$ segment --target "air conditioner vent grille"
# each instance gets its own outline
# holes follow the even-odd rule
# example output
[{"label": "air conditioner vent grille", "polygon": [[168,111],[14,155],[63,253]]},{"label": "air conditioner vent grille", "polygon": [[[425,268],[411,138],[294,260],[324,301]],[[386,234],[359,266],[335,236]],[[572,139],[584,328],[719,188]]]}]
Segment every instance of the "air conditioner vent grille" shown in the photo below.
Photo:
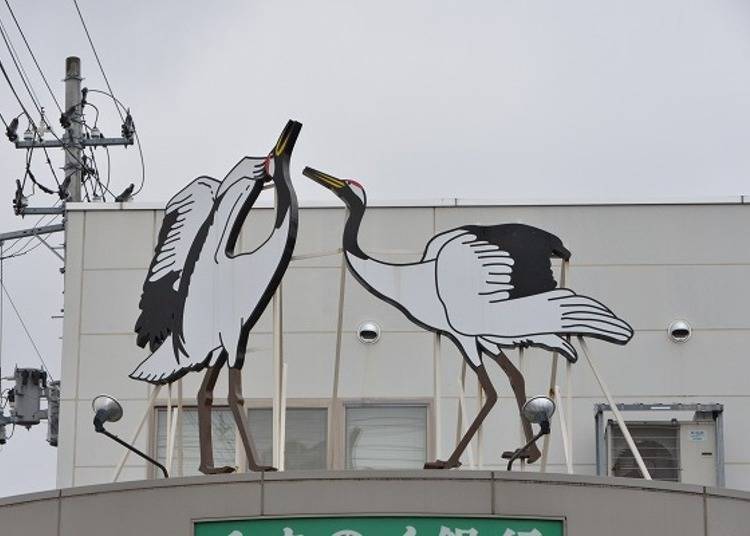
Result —
[{"label": "air conditioner vent grille", "polygon": [[[680,477],[679,441],[680,433],[679,425],[661,424],[628,424],[628,428],[644,461],[646,466],[654,480],[680,482]],[[612,436],[611,458],[612,464],[611,475],[621,477],[639,478],[642,476],[635,460],[618,426],[614,424],[611,428]]]}]

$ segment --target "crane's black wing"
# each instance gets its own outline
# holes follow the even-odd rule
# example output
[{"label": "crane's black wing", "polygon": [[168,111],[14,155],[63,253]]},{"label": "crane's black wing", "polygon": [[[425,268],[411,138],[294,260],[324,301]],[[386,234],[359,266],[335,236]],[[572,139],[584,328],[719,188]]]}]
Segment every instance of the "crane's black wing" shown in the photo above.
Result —
[{"label": "crane's black wing", "polygon": [[476,236],[477,240],[484,241],[497,247],[508,254],[513,261],[511,279],[512,289],[509,293],[509,298],[515,298],[533,295],[555,289],[557,284],[552,271],[551,258],[556,257],[566,260],[570,259],[571,254],[564,246],[560,238],[544,230],[524,224],[512,223],[491,226],[471,225],[462,226],[462,229]]},{"label": "crane's black wing", "polygon": [[154,255],[145,281],[139,306],[142,312],[136,322],[137,344],[141,347],[149,346],[151,351],[155,351],[173,331],[185,299],[179,292],[181,277],[193,245],[198,240],[205,240],[210,216],[220,184],[218,180],[208,177],[199,177],[174,196],[167,204]]}]

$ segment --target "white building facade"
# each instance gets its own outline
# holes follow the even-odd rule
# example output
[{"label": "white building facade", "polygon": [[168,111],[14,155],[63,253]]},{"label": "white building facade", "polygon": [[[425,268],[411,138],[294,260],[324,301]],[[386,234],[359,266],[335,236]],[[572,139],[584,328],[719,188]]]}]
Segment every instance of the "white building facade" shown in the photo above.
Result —
[{"label": "white building facade", "polygon": [[[626,347],[590,340],[591,357],[616,402],[626,404],[624,415],[654,478],[750,490],[748,351],[750,347],[750,243],[750,206],[741,199],[716,202],[657,204],[481,205],[452,200],[421,206],[371,206],[367,211],[360,235],[361,246],[375,257],[398,262],[418,261],[428,240],[439,232],[466,224],[526,223],[556,234],[573,254],[566,271],[566,286],[603,302],[634,327],[635,335]],[[458,433],[478,410],[477,382],[470,369],[461,388],[462,360],[452,343],[414,325],[393,307],[372,296],[347,273],[344,288],[338,396],[333,400],[340,288],[343,206],[301,207],[295,257],[283,280],[278,322],[270,306],[250,336],[242,379],[252,431],[265,463],[283,461],[285,469],[410,469],[451,452]],[[134,328],[143,281],[154,250],[163,212],[155,206],[71,204],[66,219],[65,307],[58,459],[58,488],[112,482],[124,450],[93,430],[91,400],[102,392],[116,397],[125,408],[123,419],[107,428],[129,441],[146,418],[134,444],[164,461],[167,456],[167,407],[177,403],[179,387],[163,388],[151,405],[152,387],[127,376],[148,353],[136,346]],[[634,463],[606,407],[597,421],[595,409],[607,401],[585,358],[570,366],[560,359],[555,381],[561,394],[550,443],[547,472],[634,476]],[[486,366],[501,398],[462,460],[464,469],[505,470],[501,454],[523,444],[515,398],[501,369],[489,361]],[[197,473],[196,395],[203,373],[189,373],[182,381],[182,411],[171,469],[174,475]],[[217,464],[244,465],[226,405],[226,378],[223,372],[215,392],[214,447]],[[528,396],[549,393],[552,353],[527,348],[520,363],[517,349],[507,354],[525,372]],[[274,456],[273,402],[279,377],[275,376],[274,355],[280,338],[284,369],[284,451]],[[254,209],[238,244],[249,251],[270,231],[272,208]],[[154,478],[154,470],[137,457],[128,456],[118,480]],[[380,332],[376,343],[360,336],[363,323]],[[561,412],[570,436],[567,459],[561,435]],[[516,469],[539,471],[538,463]],[[558,282],[561,268],[558,260],[554,268]]]}]

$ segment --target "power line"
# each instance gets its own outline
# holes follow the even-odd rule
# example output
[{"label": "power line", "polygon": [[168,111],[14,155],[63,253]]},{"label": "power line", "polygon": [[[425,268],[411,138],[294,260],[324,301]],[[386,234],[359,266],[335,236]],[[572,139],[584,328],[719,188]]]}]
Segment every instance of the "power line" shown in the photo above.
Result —
[{"label": "power line", "polygon": [[20,25],[8,0],[4,1],[18,30],[25,44],[27,49],[33,60],[35,65],[47,88],[56,106],[61,113],[64,113],[55,95],[50,86],[46,77],[43,72],[29,43]]},{"label": "power line", "polygon": [[[0,387],[2,382],[2,349],[3,345],[4,323],[4,297],[0,294]],[[4,285],[4,243],[0,243],[0,287]],[[0,394],[0,398],[2,398],[1,393]]]},{"label": "power line", "polygon": [[[27,119],[36,131],[36,126],[33,120],[19,96],[1,60],[0,61],[0,69],[4,77]],[[79,157],[76,156],[70,149],[67,144],[56,135],[52,129],[48,130],[56,140],[60,143],[63,150],[71,156],[79,165],[84,166]],[[41,109],[37,107],[37,112],[42,115]]]},{"label": "power line", "polygon": [[[10,245],[5,247],[5,252],[9,252],[3,258],[11,258],[27,254],[37,248],[42,242],[28,249],[24,249],[35,239],[33,236],[26,239],[26,241],[15,251],[10,251],[24,238],[16,238]],[[40,217],[32,227],[32,231],[40,227],[40,226],[52,223],[57,218],[61,216],[58,214],[56,215],[45,215]],[[54,208],[60,203],[59,199],[53,206]],[[48,219],[48,221],[44,221],[42,220]]]},{"label": "power line", "polygon": [[108,88],[118,113],[123,123],[125,122],[125,119],[117,105],[117,101],[114,96],[114,91],[113,91],[107,76],[104,70],[99,56],[95,47],[77,1],[78,0],[73,0],[73,2],[86,35],[105,82]]},{"label": "power line", "polygon": [[50,379],[54,380],[48,368],[46,363],[39,350],[37,345],[27,327],[3,281],[0,285],[13,309],[36,353],[42,365],[42,367],[47,373]]},{"label": "power line", "polygon": [[39,100],[24,69],[8,35],[1,18],[0,21],[0,33],[11,56],[11,58],[28,93],[34,105],[37,109],[41,109],[41,105]]},{"label": "power line", "polygon": [[19,104],[24,114],[31,123],[33,126],[34,124],[33,119],[32,119],[23,103],[18,94],[1,60],[0,61],[0,70]]},{"label": "power line", "polygon": [[[138,188],[133,192],[133,196],[137,195],[143,189],[145,182],[145,175],[146,171],[145,166],[145,161],[143,155],[142,147],[137,129],[134,130],[134,135],[139,154],[141,165],[141,180]],[[99,93],[111,97],[117,105],[124,110],[128,110],[123,103],[112,94],[98,89],[88,89],[89,93]]]}]

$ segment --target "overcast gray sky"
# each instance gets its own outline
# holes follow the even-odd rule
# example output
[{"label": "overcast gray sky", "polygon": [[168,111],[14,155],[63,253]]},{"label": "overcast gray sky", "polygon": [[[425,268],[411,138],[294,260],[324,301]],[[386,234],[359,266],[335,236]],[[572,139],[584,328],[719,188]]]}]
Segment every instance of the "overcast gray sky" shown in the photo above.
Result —
[{"label": "overcast gray sky", "polygon": [[[372,200],[458,198],[499,199],[646,199],[670,197],[715,197],[750,193],[750,4],[745,0],[510,1],[458,2],[430,1],[322,2],[222,1],[110,2],[79,0],[116,95],[131,108],[144,146],[148,174],[139,201],[163,201],[199,173],[220,177],[244,154],[265,154],[288,117],[303,121],[304,127],[294,155],[293,170],[301,201],[327,199],[330,194],[300,176],[303,165],[311,165],[364,183]],[[86,87],[105,87],[70,0],[10,1],[59,100],[63,98],[64,57],[75,54],[82,58]],[[41,246],[27,255],[5,261],[5,282],[55,376],[59,376],[61,320],[52,318],[62,307],[60,263]],[[55,487],[55,450],[45,444],[43,424],[28,432],[21,428],[0,452],[0,496]],[[0,144],[0,230],[28,227],[35,219],[20,220],[11,213],[14,179],[22,177],[24,156],[7,142]],[[39,364],[6,300],[2,362],[6,374],[14,366]],[[112,188],[118,191],[140,178],[136,151],[112,150]],[[0,5],[0,19],[8,28],[40,98],[56,124],[58,113],[27,55],[4,5]],[[106,97],[89,97],[102,110],[100,125],[105,134],[118,135],[119,119]],[[0,110],[6,118],[20,111],[6,84],[0,84]],[[40,158],[33,167],[42,183],[53,183]],[[48,205],[54,200],[40,193],[31,198],[31,205]],[[12,67],[7,52],[0,47],[0,57],[8,70]]]}]

